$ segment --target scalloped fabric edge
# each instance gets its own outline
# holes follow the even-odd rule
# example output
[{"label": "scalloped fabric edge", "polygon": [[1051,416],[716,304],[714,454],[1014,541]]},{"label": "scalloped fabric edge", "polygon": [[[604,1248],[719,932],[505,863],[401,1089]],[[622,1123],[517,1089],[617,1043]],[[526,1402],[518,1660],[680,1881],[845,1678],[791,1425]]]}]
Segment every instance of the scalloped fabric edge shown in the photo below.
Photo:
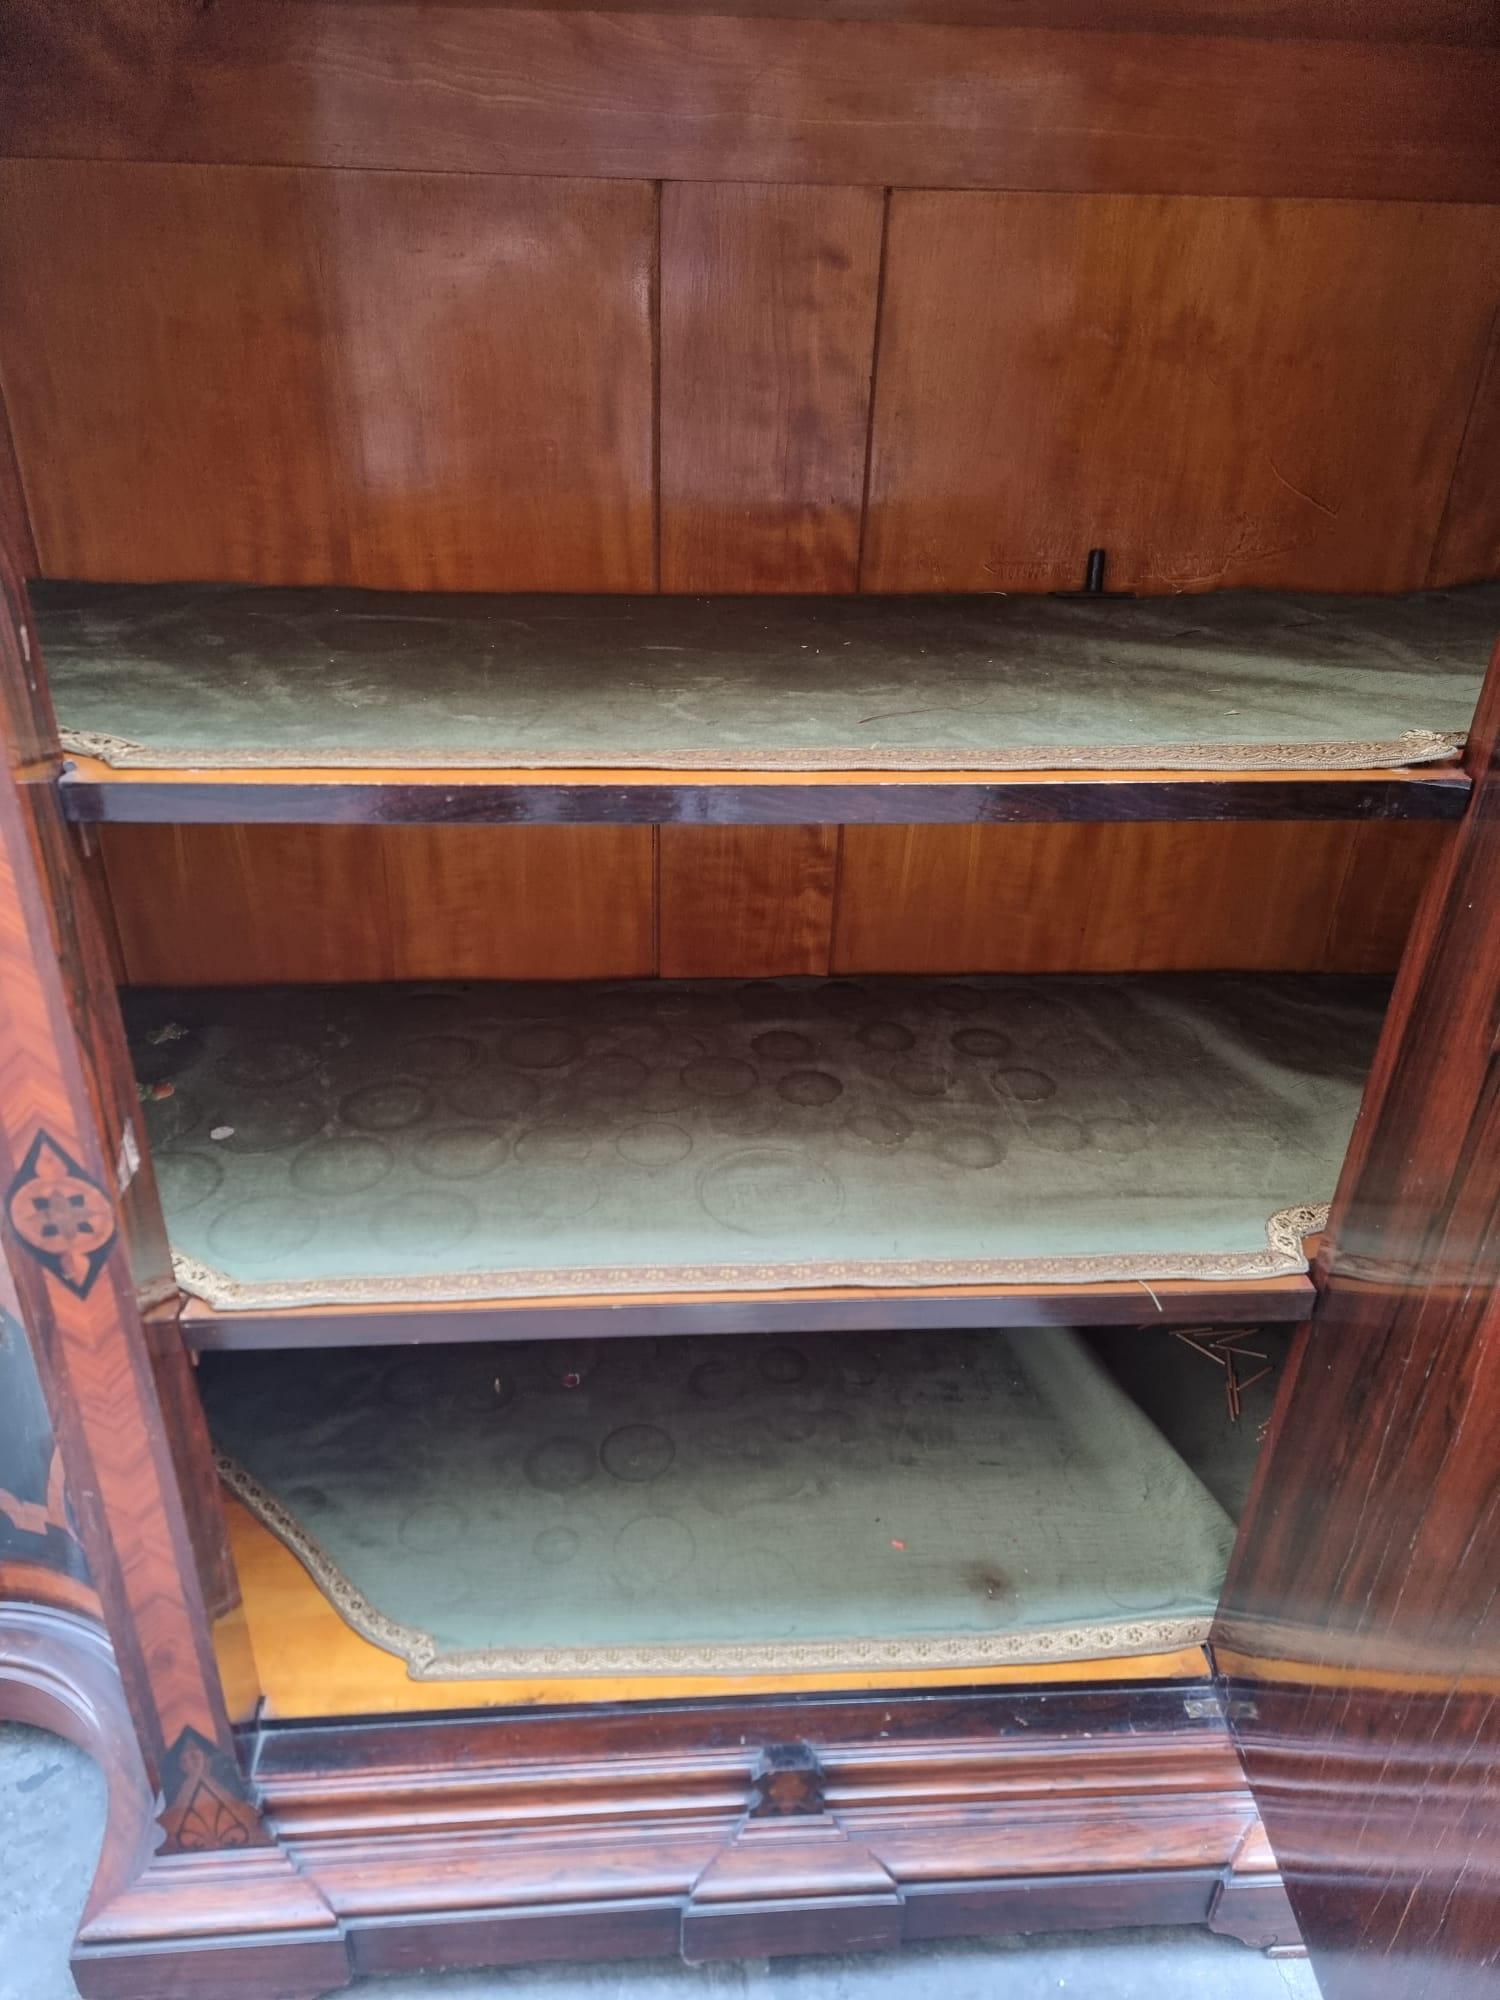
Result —
[{"label": "scalloped fabric edge", "polygon": [[207,752],[203,746],[146,745],[104,732],[62,729],[59,738],[65,752],[97,759],[115,768],[218,770],[249,769],[356,769],[400,771],[405,768],[526,770],[619,769],[746,771],[936,770],[962,772],[1081,770],[1348,770],[1419,765],[1453,758],[1466,742],[1465,733],[1411,729],[1397,737],[1363,741],[1057,746],[934,749],[929,746],[857,746],[761,750],[683,749],[646,752],[621,750],[507,751],[497,746],[481,754],[452,748],[274,750],[262,748]]}]

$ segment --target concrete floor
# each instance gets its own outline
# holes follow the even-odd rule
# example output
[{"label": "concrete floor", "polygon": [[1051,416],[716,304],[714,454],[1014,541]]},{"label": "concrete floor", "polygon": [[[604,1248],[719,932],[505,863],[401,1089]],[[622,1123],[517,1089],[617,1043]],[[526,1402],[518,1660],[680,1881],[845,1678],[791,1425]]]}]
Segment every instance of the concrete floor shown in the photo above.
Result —
[{"label": "concrete floor", "polygon": [[[692,1970],[676,1963],[549,1967],[361,1981],[348,1990],[352,2000],[642,2000],[918,2000],[937,1993],[947,2000],[1053,2000],[1061,1993],[1082,2000],[1318,2000],[1318,1988],[1306,1961],[1272,1961],[1232,1941],[1194,1930],[1155,1930],[951,1943],[888,1955],[755,1961]],[[89,1759],[54,1737],[18,1727],[0,1727],[0,2000],[76,2000],[66,1955],[102,1837],[104,1785]]]}]

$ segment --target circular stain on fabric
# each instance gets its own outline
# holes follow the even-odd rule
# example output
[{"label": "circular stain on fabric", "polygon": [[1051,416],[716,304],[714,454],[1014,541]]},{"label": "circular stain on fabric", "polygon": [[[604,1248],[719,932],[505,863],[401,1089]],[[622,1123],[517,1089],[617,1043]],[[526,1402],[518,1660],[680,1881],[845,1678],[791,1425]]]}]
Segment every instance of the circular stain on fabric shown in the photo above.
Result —
[{"label": "circular stain on fabric", "polygon": [[821,1420],[818,1412],[792,1407],[772,1413],[769,1422],[776,1435],[786,1442],[795,1444],[808,1442],[820,1429]]},{"label": "circular stain on fabric", "polygon": [[970,1028],[956,1031],[951,1038],[953,1047],[962,1054],[976,1057],[998,1059],[1010,1054],[1013,1048],[1012,1038],[998,1031],[982,1028]]},{"label": "circular stain on fabric", "polygon": [[816,1055],[816,1044],[806,1036],[791,1030],[773,1029],[753,1036],[751,1045],[756,1054],[770,1061],[804,1061]]},{"label": "circular stain on fabric", "polygon": [[914,1045],[915,1035],[901,1023],[890,1021],[876,1021],[864,1024],[856,1032],[856,1038],[867,1047],[881,1052],[900,1053],[910,1049]]},{"label": "circular stain on fabric", "polygon": [[574,1219],[590,1211],[601,1199],[601,1185],[596,1175],[579,1167],[542,1162],[532,1164],[516,1184],[507,1189],[506,1198],[514,1213],[534,1222],[549,1223]]},{"label": "circular stain on fabric", "polygon": [[248,1254],[263,1258],[300,1251],[310,1243],[317,1232],[317,1220],[304,1203],[285,1197],[259,1196],[234,1203],[211,1223],[208,1234],[212,1248],[230,1257]]},{"label": "circular stain on fabric", "polygon": [[706,1046],[702,1036],[658,1019],[644,1021],[611,1022],[608,1054],[630,1054],[649,1064],[668,1063],[679,1067],[705,1054]]},{"label": "circular stain on fabric", "polygon": [[218,1073],[234,1085],[257,1088],[274,1088],[295,1081],[309,1073],[315,1065],[316,1057],[312,1050],[291,1041],[267,1038],[249,1041],[228,1052],[214,1066]]},{"label": "circular stain on fabric", "polygon": [[1087,1142],[1082,1127],[1072,1118],[1054,1115],[1035,1119],[1028,1126],[1026,1136],[1031,1143],[1047,1151],[1057,1153],[1072,1153],[1083,1149]]},{"label": "circular stain on fabric", "polygon": [[714,1357],[700,1364],[692,1370],[688,1378],[688,1387],[691,1393],[706,1403],[718,1406],[729,1405],[739,1400],[748,1383],[742,1366],[723,1357]]},{"label": "circular stain on fabric", "polygon": [[735,1417],[704,1427],[699,1439],[700,1448],[721,1463],[713,1478],[706,1482],[699,1497],[708,1510],[721,1517],[733,1516],[750,1508],[791,1499],[804,1490],[808,1481],[810,1459],[807,1453],[790,1450],[765,1419],[757,1417]]},{"label": "circular stain on fabric", "polygon": [[567,1436],[553,1436],[534,1445],[524,1458],[523,1469],[527,1481],[538,1490],[557,1493],[573,1490],[584,1485],[596,1475],[597,1462],[594,1450],[583,1439]]},{"label": "circular stain on fabric", "polygon": [[556,1122],[542,1124],[529,1128],[518,1137],[515,1148],[516,1159],[523,1164],[581,1162],[586,1159],[594,1143],[595,1133],[580,1127]]},{"label": "circular stain on fabric", "polygon": [[950,1084],[949,1073],[935,1065],[921,1062],[902,1062],[891,1066],[890,1081],[905,1094],[922,1099],[935,1099],[946,1094]]},{"label": "circular stain on fabric", "polygon": [[534,1558],[547,1566],[562,1566],[574,1560],[579,1552],[580,1538],[574,1531],[565,1527],[553,1527],[542,1530],[534,1537],[531,1547]]},{"label": "circular stain on fabric", "polygon": [[580,1038],[568,1028],[546,1025],[534,1025],[517,1029],[505,1038],[501,1045],[501,1053],[508,1062],[522,1069],[549,1069],[559,1067],[576,1059],[581,1050]]},{"label": "circular stain on fabric", "polygon": [[629,1483],[646,1483],[661,1477],[672,1464],[676,1450],[673,1439],[667,1432],[652,1424],[631,1424],[618,1428],[606,1438],[600,1449],[600,1457],[605,1470],[617,1479]]},{"label": "circular stain on fabric", "polygon": [[303,1149],[291,1162],[290,1177],[294,1184],[308,1193],[333,1196],[360,1193],[381,1183],[392,1170],[394,1162],[389,1148],[376,1138],[347,1136],[314,1141]]},{"label": "circular stain on fabric", "polygon": [[526,1075],[493,1070],[445,1092],[445,1101],[454,1111],[494,1123],[506,1123],[525,1117],[534,1111],[540,1100],[540,1091],[536,1082]]},{"label": "circular stain on fabric", "polygon": [[406,1256],[426,1259],[455,1248],[470,1236],[477,1220],[477,1210],[467,1198],[457,1194],[419,1191],[388,1199],[374,1209],[369,1220],[372,1237],[382,1248]]},{"label": "circular stain on fabric", "polygon": [[400,1045],[401,1066],[410,1068],[425,1076],[446,1080],[462,1075],[473,1067],[480,1055],[479,1045],[465,1037],[441,1034],[411,1038]]},{"label": "circular stain on fabric", "polygon": [[413,1148],[412,1158],[415,1168],[428,1176],[444,1180],[468,1180],[490,1173],[502,1164],[508,1153],[508,1139],[481,1126],[457,1126],[443,1129],[423,1136]]},{"label": "circular stain on fabric", "polygon": [[971,1014],[981,1010],[985,1003],[985,995],[975,987],[959,984],[945,984],[936,988],[930,996],[934,1004],[945,1011],[957,1014]]},{"label": "circular stain on fabric", "polygon": [[986,1169],[996,1165],[1004,1158],[1005,1147],[988,1132],[975,1128],[944,1132],[935,1144],[938,1155],[951,1164],[968,1169]]},{"label": "circular stain on fabric", "polygon": [[757,1357],[756,1366],[764,1380],[778,1386],[793,1386],[805,1380],[810,1371],[811,1364],[805,1353],[793,1346],[778,1345],[762,1351]]},{"label": "circular stain on fabric", "polygon": [[157,1152],[154,1161],[157,1184],[163,1203],[171,1210],[186,1211],[216,1192],[223,1182],[223,1169],[218,1161],[208,1156],[191,1152],[169,1152]]},{"label": "circular stain on fabric", "polygon": [[694,1562],[697,1541],[684,1523],[664,1515],[647,1515],[628,1522],[615,1539],[614,1554],[617,1579],[627,1592],[641,1592],[662,1587],[682,1576]]},{"label": "circular stain on fabric", "polygon": [[751,1064],[736,1058],[724,1057],[711,1057],[686,1063],[681,1072],[681,1081],[699,1095],[720,1099],[738,1097],[750,1091],[758,1080],[758,1073]]},{"label": "circular stain on fabric", "polygon": [[788,1102],[805,1106],[825,1106],[843,1094],[843,1083],[829,1072],[814,1070],[793,1071],[781,1079],[777,1086],[779,1095]]},{"label": "circular stain on fabric", "polygon": [[666,1168],[683,1160],[692,1150],[692,1139],[680,1125],[664,1120],[636,1124],[628,1127],[616,1136],[615,1145],[621,1157],[632,1164],[651,1169]]},{"label": "circular stain on fabric", "polygon": [[846,1121],[846,1128],[850,1134],[866,1144],[884,1149],[892,1149],[905,1143],[913,1131],[912,1119],[895,1107],[881,1110],[853,1112]]},{"label": "circular stain on fabric", "polygon": [[1118,1118],[1102,1118],[1088,1122],[1084,1128],[1088,1144],[1102,1151],[1124,1155],[1133,1154],[1142,1150],[1147,1142],[1147,1133],[1141,1126],[1129,1120]]},{"label": "circular stain on fabric", "polygon": [[1041,1071],[1016,1067],[997,1070],[992,1079],[996,1089],[1018,1103],[1029,1104],[1045,1102],[1057,1094],[1057,1085],[1053,1078]]},{"label": "circular stain on fabric", "polygon": [[403,1516],[397,1531],[398,1540],[409,1551],[420,1554],[440,1554],[453,1551],[466,1526],[465,1517],[458,1507],[449,1502],[437,1501],[421,1504],[411,1509]]},{"label": "circular stain on fabric", "polygon": [[621,1052],[588,1057],[575,1072],[578,1083],[592,1093],[610,1096],[629,1095],[639,1090],[645,1083],[648,1072],[645,1064],[633,1056]]},{"label": "circular stain on fabric", "polygon": [[223,1109],[223,1123],[232,1127],[232,1134],[226,1143],[231,1150],[242,1153],[265,1153],[280,1152],[302,1144],[318,1132],[323,1122],[323,1108],[320,1103],[300,1095],[279,1095],[248,1099]]},{"label": "circular stain on fabric", "polygon": [[361,1086],[342,1100],[338,1110],[343,1120],[361,1130],[376,1132],[401,1130],[416,1125],[430,1115],[433,1109],[433,1100],[430,1094],[418,1084],[402,1079],[393,1079]]},{"label": "circular stain on fabric", "polygon": [[808,1160],[804,1153],[767,1149],[746,1150],[725,1158],[704,1172],[698,1183],[699,1200],[707,1213],[728,1228],[752,1237],[774,1237],[792,1229],[816,1228],[835,1219],[843,1206],[843,1185],[830,1171]]}]

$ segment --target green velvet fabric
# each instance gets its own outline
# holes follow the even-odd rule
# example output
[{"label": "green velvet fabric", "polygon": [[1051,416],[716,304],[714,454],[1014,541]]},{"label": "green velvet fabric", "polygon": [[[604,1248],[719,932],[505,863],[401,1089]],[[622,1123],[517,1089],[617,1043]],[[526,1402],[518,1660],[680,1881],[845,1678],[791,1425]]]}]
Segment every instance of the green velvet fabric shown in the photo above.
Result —
[{"label": "green velvet fabric", "polygon": [[43,584],[35,592],[43,649],[66,743],[124,766],[634,766],[732,768],[1333,767],[1416,762],[1447,755],[1468,725],[1500,616],[1500,586],[1391,599],[1235,593],[1118,601],[1026,597],[746,599],[430,596],[204,585],[123,586]]},{"label": "green velvet fabric", "polygon": [[346,1619],[424,1676],[793,1671],[987,1664],[1162,1651],[1205,1636],[1234,1536],[1231,1522],[1190,1469],[1067,1329],[1032,1332],[606,1341],[569,1349],[555,1343],[206,1358],[200,1376],[228,1482],[301,1555]]},{"label": "green velvet fabric", "polygon": [[127,1012],[170,1232],[185,1287],[223,1306],[857,1284],[955,1284],[1267,1275],[1303,1269],[1299,1234],[1318,1218],[1274,1215],[1328,1201],[1348,1140],[1388,988],[1380,981],[1310,976],[1158,975],[885,980],[134,991]]}]

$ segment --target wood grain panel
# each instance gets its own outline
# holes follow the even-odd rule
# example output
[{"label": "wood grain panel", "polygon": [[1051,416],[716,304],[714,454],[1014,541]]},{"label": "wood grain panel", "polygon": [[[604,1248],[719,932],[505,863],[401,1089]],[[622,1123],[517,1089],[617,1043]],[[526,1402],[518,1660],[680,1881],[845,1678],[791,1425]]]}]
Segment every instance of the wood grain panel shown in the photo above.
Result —
[{"label": "wood grain panel", "polygon": [[7,410],[0,395],[0,544],[8,549],[22,576],[28,579],[38,574],[38,559]]},{"label": "wood grain panel", "polygon": [[28,280],[8,287],[15,308],[0,346],[43,567],[50,574],[129,580],[163,578],[346,583],[388,588],[637,590],[652,584],[652,373],[649,306],[655,199],[647,186],[512,179],[51,163],[0,167],[0,264]]},{"label": "wood grain panel", "polygon": [[1500,65],[1494,53],[1449,46],[1007,27],[768,19],[526,11],[459,4],[402,5],[383,0],[236,0],[234,7],[192,8],[113,0],[87,9],[13,0],[11,29],[19,59],[1,67],[0,129],[14,154],[655,178],[1492,200],[1500,194],[1500,136],[1493,115]]},{"label": "wood grain panel", "polygon": [[0,261],[8,304],[0,345],[11,415],[43,573],[108,579],[237,578],[312,583],[347,573],[347,538],[330,434],[325,350],[316,276],[316,229],[301,177],[280,172],[220,173],[166,167],[125,171],[63,162],[0,167]]},{"label": "wood grain panel", "polygon": [[[1428,829],[1319,823],[1184,825],[1169,822],[1102,826],[846,828],[832,965],[837,972],[1256,970],[1391,971],[1422,879],[1421,852],[1404,843]],[[1361,914],[1366,900],[1378,904],[1378,921],[1366,925]]]},{"label": "wood grain panel", "polygon": [[662,193],[661,288],[661,585],[666,591],[849,591],[856,583],[883,214],[883,198],[873,189],[669,184]]},{"label": "wood grain panel", "polygon": [[193,985],[453,977],[569,978],[648,976],[654,967],[652,831],[648,828],[134,827],[109,829],[102,844],[129,983]]},{"label": "wood grain panel", "polygon": [[650,827],[545,827],[382,829],[381,846],[389,889],[392,947],[396,976],[558,979],[649,976],[654,969],[653,836]]},{"label": "wood grain panel", "polygon": [[1349,972],[1389,973],[1399,964],[1421,894],[1453,842],[1453,827],[1428,823],[1403,826],[1366,826],[1355,829],[1344,881],[1333,909],[1327,948],[1330,967]]},{"label": "wood grain panel", "polygon": [[1236,586],[1387,590],[1421,587],[1500,289],[1500,209],[1406,205],[913,193],[892,197],[877,385],[863,586],[876,590],[1077,588],[1089,546],[1107,547],[1112,585],[1161,592]]},{"label": "wood grain panel", "polygon": [[1325,969],[1330,912],[1343,881],[1352,834],[1347,826],[1304,825],[1220,826],[1200,829],[1187,840],[1170,822],[1130,827],[1122,840],[1109,843],[1094,870],[1082,954],[1096,969]]},{"label": "wood grain panel", "polygon": [[368,827],[316,828],[243,826],[139,827],[101,829],[104,858],[129,983],[199,985],[386,979],[394,976],[382,830]]},{"label": "wood grain panel", "polygon": [[765,977],[824,974],[829,970],[839,829],[822,826],[797,827],[663,827],[659,832],[659,969],[664,977]]},{"label": "wood grain panel", "polygon": [[650,976],[767,977],[819,973],[1204,969],[1392,970],[1443,828],[1403,824],[1141,824],[844,828],[835,896],[838,828],[661,828],[659,919],[654,894],[650,827],[454,828],[123,826],[100,829],[109,884],[129,982],[199,984],[461,977],[568,978]]},{"label": "wood grain panel", "polygon": [[323,205],[324,315],[335,368],[332,412],[338,471],[350,525],[349,580],[400,588],[605,591],[649,590],[653,580],[651,280],[656,221],[654,191],[642,184],[377,174],[299,176],[300,198]]},{"label": "wood grain panel", "polygon": [[1474,395],[1432,557],[1428,581],[1436,586],[1489,579],[1500,573],[1500,311],[1496,311],[1485,361]]},{"label": "wood grain panel", "polygon": [[1096,827],[1066,825],[1023,829],[956,826],[902,828],[850,826],[844,832],[833,962],[835,972],[1072,969],[1083,951],[1090,890],[1100,854]]}]

